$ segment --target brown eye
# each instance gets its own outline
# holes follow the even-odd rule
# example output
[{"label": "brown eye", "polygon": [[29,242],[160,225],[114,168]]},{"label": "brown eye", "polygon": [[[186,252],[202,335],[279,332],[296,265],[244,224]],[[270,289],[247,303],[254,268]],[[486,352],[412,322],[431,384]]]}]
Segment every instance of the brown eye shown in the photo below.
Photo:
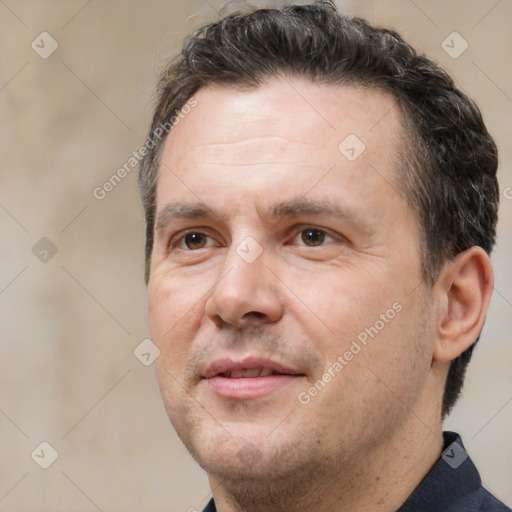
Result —
[{"label": "brown eye", "polygon": [[188,233],[184,238],[184,243],[187,248],[193,250],[202,248],[206,246],[207,240],[207,236],[201,233]]},{"label": "brown eye", "polygon": [[313,246],[318,246],[323,244],[325,240],[326,235],[323,231],[315,229],[306,229],[301,231],[301,238],[305,245],[315,247]]}]

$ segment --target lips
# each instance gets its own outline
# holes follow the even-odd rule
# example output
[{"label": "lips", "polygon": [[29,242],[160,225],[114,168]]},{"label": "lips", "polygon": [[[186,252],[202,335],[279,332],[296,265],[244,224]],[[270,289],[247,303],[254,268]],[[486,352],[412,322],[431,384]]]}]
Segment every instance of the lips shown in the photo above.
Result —
[{"label": "lips", "polygon": [[276,374],[273,369],[267,368],[255,368],[253,369],[247,369],[235,370],[221,373],[221,376],[229,378],[243,378],[260,377],[264,377],[272,374]]},{"label": "lips", "polygon": [[229,359],[223,359],[215,361],[207,367],[203,374],[203,378],[212,390],[218,395],[224,398],[235,399],[252,399],[264,395],[295,382],[304,375],[296,369],[266,358],[252,357],[237,361]]},{"label": "lips", "polygon": [[300,375],[299,371],[275,361],[269,359],[254,357],[246,358],[240,361],[234,361],[230,359],[224,359],[216,360],[207,367],[203,374],[204,378],[209,379],[218,376],[229,378],[243,378],[266,377],[272,375]]}]

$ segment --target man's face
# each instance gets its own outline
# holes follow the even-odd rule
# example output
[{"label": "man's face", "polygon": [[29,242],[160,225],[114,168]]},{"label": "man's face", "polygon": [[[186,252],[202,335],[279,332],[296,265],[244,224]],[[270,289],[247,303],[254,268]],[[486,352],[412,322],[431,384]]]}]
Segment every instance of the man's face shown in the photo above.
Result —
[{"label": "man's face", "polygon": [[424,402],[433,349],[433,328],[428,316],[430,292],[422,280],[417,220],[397,191],[394,159],[402,130],[397,108],[388,94],[345,86],[320,86],[296,78],[288,82],[275,80],[245,93],[225,88],[202,89],[196,96],[198,103],[171,132],[164,147],[157,194],[157,219],[149,285],[149,317],[152,339],[162,353],[155,363],[161,391],[170,418],[184,444],[206,470],[220,478],[276,478],[328,466],[347,467],[366,457],[416,418]]}]

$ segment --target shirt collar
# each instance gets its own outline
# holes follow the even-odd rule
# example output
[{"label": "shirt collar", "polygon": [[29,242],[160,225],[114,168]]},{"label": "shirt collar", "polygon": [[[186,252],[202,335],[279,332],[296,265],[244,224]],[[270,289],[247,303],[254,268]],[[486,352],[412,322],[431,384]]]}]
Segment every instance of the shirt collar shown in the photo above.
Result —
[{"label": "shirt collar", "polygon": [[405,503],[396,512],[416,512],[420,510],[424,512],[437,512],[441,510],[448,512],[455,510],[474,510],[476,504],[478,511],[478,502],[481,488],[481,480],[478,472],[465,449],[460,436],[453,432],[443,432],[444,442],[442,455]]}]

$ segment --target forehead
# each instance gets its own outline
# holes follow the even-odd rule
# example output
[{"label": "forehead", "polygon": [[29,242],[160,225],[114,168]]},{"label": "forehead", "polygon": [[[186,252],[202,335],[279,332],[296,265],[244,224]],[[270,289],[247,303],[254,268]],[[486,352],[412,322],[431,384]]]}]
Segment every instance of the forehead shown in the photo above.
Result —
[{"label": "forehead", "polygon": [[[389,94],[379,90],[346,85],[332,85],[316,84],[305,78],[293,78],[273,79],[256,88],[241,90],[230,87],[213,86],[201,89],[194,97],[198,105],[183,116],[178,126],[174,127],[167,138],[165,148],[171,146],[175,157],[201,158],[213,150],[219,155],[224,148],[229,151],[232,160],[246,162],[249,156],[257,162],[272,158],[271,147],[264,155],[248,153],[249,139],[272,136],[286,138],[286,144],[304,144],[327,150],[337,157],[340,153],[339,144],[349,135],[355,135],[375,152],[386,146],[390,149],[397,149],[396,144],[389,148],[390,143],[396,142],[402,132],[401,117],[394,98]],[[222,147],[225,142],[231,143],[229,147]]]},{"label": "forehead", "polygon": [[317,193],[324,197],[337,198],[354,207],[363,206],[373,195],[398,195],[394,176],[402,129],[400,113],[393,98],[384,92],[344,85],[320,85],[301,78],[273,79],[256,88],[241,91],[230,87],[210,87],[200,90],[195,96],[198,105],[182,114],[180,122],[170,131],[164,146],[157,192],[157,208],[183,197],[206,202],[213,200],[241,210],[248,207],[248,202],[282,202],[289,191],[290,198]]}]

